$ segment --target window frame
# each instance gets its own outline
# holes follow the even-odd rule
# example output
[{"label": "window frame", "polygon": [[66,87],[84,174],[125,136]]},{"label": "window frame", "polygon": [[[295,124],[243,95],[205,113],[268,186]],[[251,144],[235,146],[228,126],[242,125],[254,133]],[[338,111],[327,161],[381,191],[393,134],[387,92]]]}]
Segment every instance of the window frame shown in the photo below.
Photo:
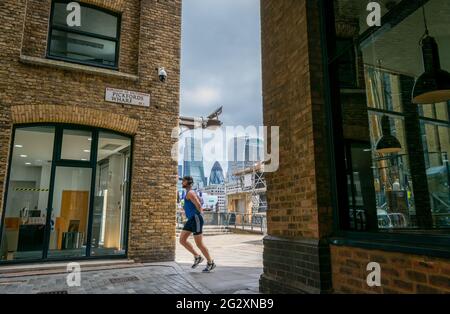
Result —
[{"label": "window frame", "polygon": [[[122,13],[116,12],[97,6],[85,3],[79,3],[81,7],[85,7],[106,13],[117,18],[117,33],[115,38],[94,33],[77,30],[69,27],[55,26],[53,24],[55,9],[55,3],[60,3],[67,4],[71,1],[63,0],[52,0],[49,23],[49,27],[47,45],[46,58],[49,59],[96,67],[114,70],[118,71],[119,70],[121,31]],[[53,30],[61,31],[73,34],[81,35],[104,40],[115,42],[116,44],[114,65],[113,66],[98,64],[100,63],[82,61],[70,58],[51,55],[51,45]]]},{"label": "window frame", "polygon": [[[3,194],[3,206],[0,207],[0,245],[3,238],[3,231],[6,214],[7,199],[9,191],[9,185],[11,177],[12,160],[16,133],[16,130],[32,127],[47,126],[54,127],[54,138],[52,160],[50,182],[50,188],[48,202],[48,208],[51,208],[51,202],[53,201],[55,173],[57,167],[64,167],[92,169],[91,182],[91,187],[89,197],[89,202],[87,242],[85,255],[81,256],[56,258],[48,257],[50,230],[47,228],[50,224],[51,215],[47,214],[46,228],[43,246],[42,258],[38,259],[10,260],[0,260],[0,266],[9,265],[62,261],[85,260],[116,259],[120,259],[127,258],[129,253],[129,236],[131,212],[132,190],[134,159],[134,146],[135,136],[123,133],[113,130],[100,127],[66,123],[55,123],[19,123],[12,126],[11,138],[9,148],[9,154],[5,188]],[[128,170],[128,174],[127,199],[125,205],[125,219],[123,227],[124,241],[125,250],[123,254],[105,255],[92,255],[92,245],[93,205],[95,193],[95,187],[97,176],[97,158],[99,137],[102,132],[119,135],[126,138],[130,139],[130,146]],[[91,161],[82,161],[64,160],[59,158],[62,147],[62,136],[64,130],[84,130],[92,132],[92,140],[91,147],[96,149],[91,151]]]},{"label": "window frame", "polygon": [[[328,240],[330,244],[340,246],[349,246],[387,251],[408,253],[422,255],[450,258],[450,229],[425,229],[374,231],[358,231],[350,230],[346,227],[350,222],[348,218],[350,211],[348,200],[347,173],[345,156],[346,152],[340,96],[340,88],[337,61],[341,56],[344,49],[338,54],[336,43],[336,35],[334,9],[334,1],[319,0],[320,18],[320,31],[322,51],[324,95],[327,122],[328,126],[327,131],[329,142],[329,149],[328,164],[332,171],[330,179],[332,188],[331,192],[333,211],[333,231]],[[382,17],[382,27],[372,27],[366,30],[359,38],[359,44],[363,46],[398,24],[430,0],[422,0],[412,3],[407,0],[402,0],[395,8]],[[448,121],[427,118],[419,115],[419,121],[441,125],[450,126],[450,116]],[[402,113],[393,112],[367,107],[368,111],[393,115],[403,117]],[[347,49],[352,49],[351,45]]]}]

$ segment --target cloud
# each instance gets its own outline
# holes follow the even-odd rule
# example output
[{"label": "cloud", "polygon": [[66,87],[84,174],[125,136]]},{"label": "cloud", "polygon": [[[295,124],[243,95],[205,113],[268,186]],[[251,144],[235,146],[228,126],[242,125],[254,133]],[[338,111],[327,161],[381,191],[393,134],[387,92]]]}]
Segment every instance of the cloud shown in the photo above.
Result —
[{"label": "cloud", "polygon": [[[232,126],[239,125],[246,126],[253,125],[257,126],[262,125],[262,102],[261,57],[260,0],[188,0],[183,2],[181,81],[181,115],[197,117],[206,116],[215,110],[219,106],[223,106],[222,122],[226,125]],[[208,176],[213,162],[204,162],[206,176]],[[227,168],[227,163],[221,163],[225,172]],[[183,157],[180,151],[180,163]],[[184,137],[180,142],[183,147]]]},{"label": "cloud", "polygon": [[182,103],[188,103],[199,106],[208,108],[212,104],[217,103],[221,98],[221,90],[213,87],[200,86],[192,90],[187,88],[181,91],[181,95]]},{"label": "cloud", "polygon": [[261,57],[259,0],[190,0],[183,3],[183,22],[181,84],[181,114],[187,116],[205,116],[220,106],[224,107],[222,121],[227,125],[260,125],[262,121],[262,106]]}]

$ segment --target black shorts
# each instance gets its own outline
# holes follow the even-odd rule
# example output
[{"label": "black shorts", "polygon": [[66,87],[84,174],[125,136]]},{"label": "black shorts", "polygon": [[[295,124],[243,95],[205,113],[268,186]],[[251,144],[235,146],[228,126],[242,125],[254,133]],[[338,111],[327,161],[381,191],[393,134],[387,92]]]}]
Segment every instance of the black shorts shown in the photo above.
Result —
[{"label": "black shorts", "polygon": [[192,232],[194,235],[195,236],[200,235],[203,233],[203,229],[204,221],[202,215],[196,214],[195,216],[187,220],[187,221],[184,226],[183,230],[186,231]]}]

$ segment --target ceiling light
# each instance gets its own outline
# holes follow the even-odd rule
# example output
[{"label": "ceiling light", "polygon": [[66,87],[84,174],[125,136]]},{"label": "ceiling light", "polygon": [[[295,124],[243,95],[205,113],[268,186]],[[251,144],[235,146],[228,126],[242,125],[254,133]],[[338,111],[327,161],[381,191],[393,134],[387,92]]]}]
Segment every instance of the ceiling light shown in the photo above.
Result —
[{"label": "ceiling light", "polygon": [[90,153],[90,150],[84,150],[85,153]]},{"label": "ceiling light", "polygon": [[390,121],[388,116],[383,116],[382,119],[382,125],[383,135],[376,145],[376,151],[381,154],[385,154],[398,153],[402,150],[402,147],[400,143],[397,138],[392,135],[391,136],[390,127]]},{"label": "ceiling light", "polygon": [[17,144],[14,146],[17,148],[23,148],[23,145]]},{"label": "ceiling light", "polygon": [[31,165],[31,163],[30,162],[26,162],[25,165]]},{"label": "ceiling light", "polygon": [[29,156],[25,155],[20,155],[21,158],[27,158]]},{"label": "ceiling light", "polygon": [[415,104],[432,104],[444,102],[450,100],[450,74],[446,71],[442,70],[440,62],[439,49],[436,41],[433,37],[429,36],[429,32],[425,12],[425,8],[423,5],[423,12],[425,27],[425,35],[421,41],[424,69],[425,72],[417,79],[413,91],[413,98],[412,102]]}]

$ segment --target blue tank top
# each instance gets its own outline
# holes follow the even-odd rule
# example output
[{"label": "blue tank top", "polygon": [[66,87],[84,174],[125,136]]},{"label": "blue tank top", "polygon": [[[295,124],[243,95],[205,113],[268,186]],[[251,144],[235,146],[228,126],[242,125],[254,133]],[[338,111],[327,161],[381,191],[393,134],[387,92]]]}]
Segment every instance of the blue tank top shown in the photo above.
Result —
[{"label": "blue tank top", "polygon": [[198,211],[197,209],[192,201],[187,199],[187,194],[184,199],[184,208],[187,219],[189,219],[193,218],[197,213],[198,215]]}]

